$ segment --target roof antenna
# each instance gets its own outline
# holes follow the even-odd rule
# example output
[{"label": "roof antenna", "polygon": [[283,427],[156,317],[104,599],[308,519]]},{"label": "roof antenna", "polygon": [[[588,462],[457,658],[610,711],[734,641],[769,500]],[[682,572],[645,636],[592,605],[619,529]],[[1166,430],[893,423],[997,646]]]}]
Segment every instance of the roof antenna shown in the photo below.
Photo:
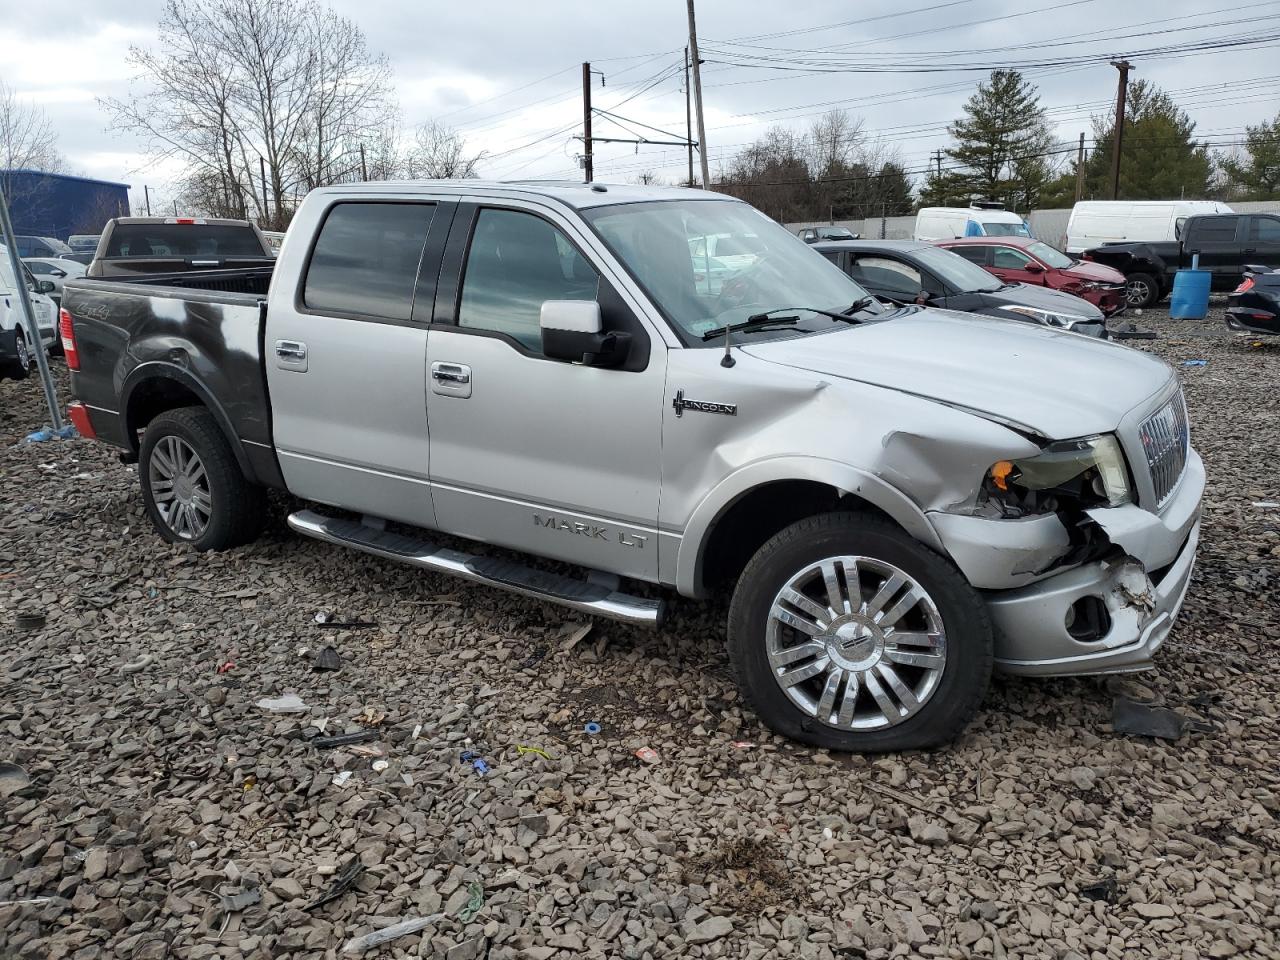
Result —
[{"label": "roof antenna", "polygon": [[730,352],[731,345],[731,325],[726,324],[725,329],[725,352],[720,363],[721,367],[730,368],[736,365],[736,361],[732,356]]}]

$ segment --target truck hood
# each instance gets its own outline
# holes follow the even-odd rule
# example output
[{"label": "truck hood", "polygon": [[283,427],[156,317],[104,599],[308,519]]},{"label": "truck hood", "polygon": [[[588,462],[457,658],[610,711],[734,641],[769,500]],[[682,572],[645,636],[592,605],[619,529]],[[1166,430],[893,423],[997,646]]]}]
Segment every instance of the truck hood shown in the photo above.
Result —
[{"label": "truck hood", "polygon": [[742,345],[743,352],[766,361],[928,398],[1054,441],[1114,431],[1124,415],[1164,388],[1174,374],[1163,361],[1131,348],[1081,335],[1009,320],[935,309],[905,308],[886,320],[819,334]]}]

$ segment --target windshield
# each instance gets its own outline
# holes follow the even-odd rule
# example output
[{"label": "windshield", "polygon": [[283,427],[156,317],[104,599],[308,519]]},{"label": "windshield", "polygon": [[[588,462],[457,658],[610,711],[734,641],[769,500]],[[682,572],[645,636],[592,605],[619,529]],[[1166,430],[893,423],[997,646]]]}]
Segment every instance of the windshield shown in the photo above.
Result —
[{"label": "windshield", "polygon": [[957,292],[992,292],[1001,288],[1002,282],[984,269],[952,251],[938,247],[922,246],[911,251],[921,265],[939,277]]},{"label": "windshield", "polygon": [[1057,269],[1064,269],[1069,267],[1076,261],[1045,243],[1038,241],[1025,247],[1029,253],[1050,267]]},{"label": "windshield", "polygon": [[1021,222],[1014,223],[1006,222],[983,222],[982,226],[985,236],[1030,236],[1025,224]]},{"label": "windshield", "polygon": [[[673,324],[693,343],[703,334],[763,312],[808,307],[842,313],[868,294],[840,269],[794,235],[747,204],[735,201],[679,200],[613,205],[583,210],[583,215]],[[785,330],[752,336],[794,336],[796,331],[807,332],[832,329],[836,324],[829,317],[798,311],[799,322]]]}]

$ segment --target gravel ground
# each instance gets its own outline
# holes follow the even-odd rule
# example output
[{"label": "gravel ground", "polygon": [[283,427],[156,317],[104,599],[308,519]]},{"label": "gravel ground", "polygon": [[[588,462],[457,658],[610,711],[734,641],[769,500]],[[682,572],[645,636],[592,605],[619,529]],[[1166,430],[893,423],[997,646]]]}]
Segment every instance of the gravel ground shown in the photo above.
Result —
[{"label": "gravel ground", "polygon": [[[1162,339],[1140,343],[1174,363],[1186,382],[1196,444],[1210,472],[1200,561],[1185,612],[1153,671],[1133,681],[997,679],[975,724],[947,750],[870,758],[821,753],[774,738],[738,705],[722,645],[725,608],[677,601],[670,626],[653,634],[602,621],[583,631],[560,610],[293,537],[278,517],[254,547],[207,556],[163,545],[144,519],[134,473],[102,445],[80,441],[16,445],[41,419],[37,381],[0,385],[0,756],[30,775],[25,788],[0,774],[0,956],[5,958],[336,957],[347,941],[411,917],[445,916],[380,948],[379,957],[803,957],[1280,957],[1280,738],[1277,730],[1280,654],[1280,511],[1252,504],[1280,500],[1279,342],[1255,347],[1216,324],[1178,324],[1148,312]],[[1147,696],[1205,723],[1176,742],[1116,736],[1109,725],[1115,692]],[[374,738],[357,746],[319,748],[316,737],[365,730]],[[256,704],[291,693],[304,700],[304,713],[278,714]],[[331,644],[343,659],[338,673],[312,670],[314,652]],[[14,615],[32,609],[48,614],[44,628],[18,631]],[[355,881],[334,900],[309,908],[343,874]],[[368,627],[318,626],[317,612]],[[487,775],[459,757],[468,749],[484,759]],[[658,752],[655,764],[634,756],[644,746]]]}]

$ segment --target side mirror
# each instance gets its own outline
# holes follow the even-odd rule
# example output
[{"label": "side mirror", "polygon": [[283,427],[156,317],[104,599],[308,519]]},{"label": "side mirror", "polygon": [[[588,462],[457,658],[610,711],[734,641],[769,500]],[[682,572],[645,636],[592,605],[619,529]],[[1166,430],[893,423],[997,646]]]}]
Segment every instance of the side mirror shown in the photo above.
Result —
[{"label": "side mirror", "polygon": [[1025,272],[1032,274],[1040,274],[1044,272],[1044,268],[1039,263],[1033,262],[1029,262],[1024,267]]},{"label": "side mirror", "polygon": [[615,366],[626,358],[630,335],[622,332],[602,332],[602,324],[598,302],[581,300],[548,300],[543,303],[540,312],[540,324],[543,352],[549,358],[569,362],[597,366]]},{"label": "side mirror", "polygon": [[36,292],[43,294],[48,294],[52,293],[57,289],[53,282],[45,280],[37,281],[36,288]]}]

